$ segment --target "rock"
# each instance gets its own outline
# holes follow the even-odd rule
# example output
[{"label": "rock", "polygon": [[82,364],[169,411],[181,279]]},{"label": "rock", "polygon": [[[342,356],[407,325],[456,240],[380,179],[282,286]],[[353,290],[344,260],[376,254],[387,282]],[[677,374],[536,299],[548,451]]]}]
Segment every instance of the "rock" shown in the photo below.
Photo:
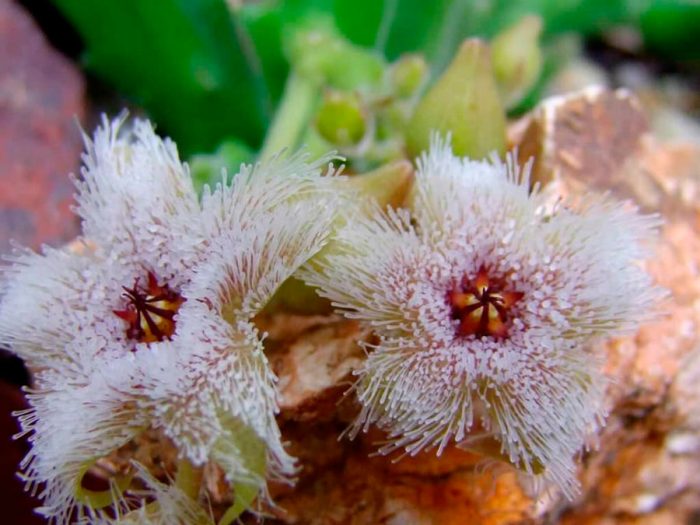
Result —
[{"label": "rock", "polygon": [[72,199],[73,189],[68,174],[77,170],[82,146],[77,123],[84,118],[84,83],[81,74],[68,60],[49,46],[41,32],[27,13],[12,0],[0,0],[0,166],[0,253],[8,253],[11,238],[24,245],[36,248],[42,243],[58,245],[69,240],[78,233],[77,221],[69,209]]},{"label": "rock", "polygon": [[542,102],[527,119],[516,128],[518,135],[510,135],[511,144],[517,144],[519,160],[523,164],[530,158],[534,159],[532,174],[533,181],[545,186],[558,178],[566,179],[570,186],[569,191],[585,192],[591,189],[612,188],[619,184],[623,166],[630,161],[642,146],[643,139],[648,129],[646,118],[637,99],[625,90],[612,91],[597,87],[590,87],[576,93],[550,98]]},{"label": "rock", "polygon": [[542,513],[543,524],[562,516],[561,522],[568,525],[694,523],[700,503],[700,418],[698,335],[700,331],[700,202],[698,195],[700,179],[700,147],[691,143],[661,143],[648,133],[638,102],[628,94],[591,88],[581,93],[546,101],[515,130],[514,136],[520,138],[520,158],[539,152],[540,158],[535,164],[533,179],[545,185],[544,191],[573,200],[589,191],[610,192],[617,198],[629,200],[646,212],[659,213],[663,223],[653,257],[647,263],[649,273],[670,293],[667,301],[659,306],[658,320],[643,325],[635,335],[606,343],[606,372],[611,381],[606,399],[611,413],[598,439],[598,448],[583,456],[580,473],[583,490],[581,498],[571,505],[554,505]]},{"label": "rock", "polygon": [[[413,458],[402,458],[399,462],[397,456],[373,456],[374,443],[384,437],[376,431],[354,442],[324,443],[323,436],[331,436],[338,431],[337,427],[321,428],[307,424],[299,442],[294,441],[292,451],[296,452],[298,447],[305,470],[309,464],[315,465],[314,469],[302,476],[294,491],[275,497],[279,508],[276,517],[279,523],[319,525],[336,524],[451,525],[470,523],[489,525],[520,523],[532,513],[532,503],[521,487],[514,471],[483,470],[480,458],[453,447],[446,450],[440,458],[431,453],[422,453]],[[323,464],[318,464],[315,450],[325,451]],[[334,450],[334,455],[328,456],[328,449]]]}]

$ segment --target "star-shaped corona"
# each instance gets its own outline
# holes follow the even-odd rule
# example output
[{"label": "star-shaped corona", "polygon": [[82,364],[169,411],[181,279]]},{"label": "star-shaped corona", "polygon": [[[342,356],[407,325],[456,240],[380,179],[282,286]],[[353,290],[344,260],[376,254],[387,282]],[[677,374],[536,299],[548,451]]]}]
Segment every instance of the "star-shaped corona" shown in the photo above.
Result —
[{"label": "star-shaped corona", "polygon": [[374,423],[388,432],[388,443],[379,450],[386,453],[402,448],[411,455],[435,447],[438,453],[451,444],[487,452],[530,474],[540,474],[572,497],[578,490],[573,459],[589,434],[605,420],[601,399],[605,384],[595,343],[603,338],[628,332],[651,315],[662,294],[639,265],[647,255],[646,241],[653,238],[657,217],[638,215],[631,205],[600,196],[588,196],[575,206],[554,205],[529,185],[528,169],[520,170],[513,159],[478,161],[454,157],[447,143],[434,139],[430,150],[419,159],[415,185],[408,208],[350,217],[334,237],[335,249],[304,271],[304,278],[347,316],[372,324],[379,341],[367,347],[368,355],[354,388],[363,409],[349,431],[352,437]]},{"label": "star-shaped corona", "polygon": [[[176,446],[180,459],[197,470],[209,462],[222,470],[230,484],[245,483],[264,491],[265,478],[288,480],[295,470],[293,459],[285,452],[275,420],[276,404],[275,378],[263,353],[262,340],[252,320],[286,278],[324,246],[335,213],[331,180],[320,173],[329,157],[310,164],[303,155],[278,156],[262,164],[242,167],[231,181],[224,176],[215,189],[206,188],[201,199],[196,194],[187,166],[180,162],[174,143],[157,137],[148,121],[105,120],[92,139],[87,138],[81,179],[77,179],[77,212],[82,219],[83,236],[72,248],[19,251],[10,257],[0,283],[0,341],[25,360],[33,372],[34,383],[27,396],[31,407],[19,416],[23,434],[28,434],[31,448],[22,465],[24,480],[43,500],[39,511],[52,523],[94,522],[117,515],[132,523],[128,498],[118,496],[129,485],[113,479],[111,498],[89,496],[81,480],[92,463],[126,445],[149,427],[165,435]],[[147,514],[166,517],[156,523],[191,523],[186,516],[174,517],[180,510],[207,507],[195,485],[187,496],[191,501],[174,501],[185,493],[178,488],[153,490]]]},{"label": "star-shaped corona", "polygon": [[522,293],[515,291],[501,290],[498,285],[489,280],[488,269],[480,268],[473,282],[459,287],[450,292],[450,303],[453,309],[453,317],[459,320],[458,334],[465,336],[473,335],[477,337],[505,337],[507,333],[506,323],[509,309],[522,297]]},{"label": "star-shaped corona", "polygon": [[155,276],[152,272],[148,272],[148,286],[144,289],[140,288],[137,280],[132,288],[123,287],[124,291],[123,297],[128,300],[125,310],[114,310],[114,314],[126,321],[128,325],[126,331],[127,338],[146,343],[171,339],[175,332],[175,316],[179,308],[185,299],[168,287],[159,285]]}]

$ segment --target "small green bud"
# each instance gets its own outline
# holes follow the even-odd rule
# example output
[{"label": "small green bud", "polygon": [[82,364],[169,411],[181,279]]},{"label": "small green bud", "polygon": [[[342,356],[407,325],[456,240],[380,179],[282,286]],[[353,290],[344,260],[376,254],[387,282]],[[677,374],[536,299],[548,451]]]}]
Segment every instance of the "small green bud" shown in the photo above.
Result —
[{"label": "small green bud", "polygon": [[375,119],[375,137],[379,140],[386,140],[401,136],[406,126],[408,120],[411,115],[400,101],[394,101],[385,106],[377,108],[374,115]]},{"label": "small green bud", "polygon": [[318,132],[327,141],[337,146],[349,146],[357,144],[364,137],[366,129],[366,121],[363,109],[358,96],[354,93],[335,91],[328,91],[325,96],[318,111],[315,124]]},{"label": "small green bud", "polygon": [[428,149],[431,133],[435,131],[442,135],[451,134],[453,150],[457,155],[480,159],[495,151],[501,153],[505,152],[506,138],[506,120],[491,66],[489,49],[483,41],[476,39],[469,39],[462,44],[451,64],[419,102],[406,131],[406,141],[410,154],[415,156]]},{"label": "small green bud", "polygon": [[525,17],[496,36],[491,45],[493,67],[498,87],[505,105],[509,108],[514,107],[523,98],[536,82],[541,72],[543,61],[542,51],[538,41],[542,28],[542,22],[539,16],[530,15]]},{"label": "small green bud", "polygon": [[424,81],[427,77],[428,69],[427,63],[422,55],[414,54],[408,54],[403,56],[391,66],[390,77],[391,84],[396,95],[400,98],[408,98],[415,94],[422,85]]},{"label": "small green bud", "polygon": [[382,58],[374,52],[354,45],[342,36],[335,27],[332,21],[323,17],[313,17],[300,29],[292,33],[286,44],[287,53],[293,67],[298,73],[338,89],[349,90],[364,86],[377,85],[381,80],[384,72],[385,64]]}]

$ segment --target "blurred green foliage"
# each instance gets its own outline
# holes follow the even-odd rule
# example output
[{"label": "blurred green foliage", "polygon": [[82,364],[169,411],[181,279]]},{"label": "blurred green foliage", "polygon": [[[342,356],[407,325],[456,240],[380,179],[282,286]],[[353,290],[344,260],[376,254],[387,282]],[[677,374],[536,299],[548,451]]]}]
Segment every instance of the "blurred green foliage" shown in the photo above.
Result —
[{"label": "blurred green foliage", "polygon": [[147,109],[151,115],[177,142],[186,153],[211,149],[228,137],[239,137],[253,146],[259,141],[266,128],[272,110],[264,80],[246,57],[245,40],[239,34],[226,5],[220,0],[106,0],[102,1],[56,0],[57,4],[76,26],[84,39],[86,48],[84,60],[86,66]]},{"label": "blurred green foliage", "polygon": [[[567,31],[592,36],[614,25],[629,24],[639,27],[651,50],[682,59],[697,59],[700,54],[700,3],[689,0],[415,0],[264,0],[252,2],[237,0],[53,0],[82,34],[86,48],[84,65],[146,109],[163,130],[174,138],[185,155],[213,151],[224,141],[240,141],[256,151],[261,146],[283,93],[291,61],[298,64],[309,60],[308,49],[299,57],[289,39],[311,20],[327,20],[347,39],[348,44],[339,44],[346,58],[324,65],[330,77],[346,79],[345,70],[364,60],[358,72],[375,76],[383,61],[394,61],[406,52],[422,53],[435,76],[448,65],[461,41],[468,36],[491,37],[526,14],[533,13],[542,16],[544,42]],[[536,101],[536,94],[527,97],[527,105]],[[544,74],[552,71],[545,62]]]}]

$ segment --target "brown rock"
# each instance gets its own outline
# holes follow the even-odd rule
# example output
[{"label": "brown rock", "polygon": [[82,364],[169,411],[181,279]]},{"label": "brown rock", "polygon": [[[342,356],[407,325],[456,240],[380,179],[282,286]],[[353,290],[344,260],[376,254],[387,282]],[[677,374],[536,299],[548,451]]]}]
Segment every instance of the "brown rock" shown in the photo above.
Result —
[{"label": "brown rock", "polygon": [[[434,452],[423,453],[414,458],[404,458],[398,461],[396,456],[372,456],[374,438],[335,444],[333,460],[315,468],[309,475],[303,477],[292,492],[276,498],[280,508],[275,516],[282,523],[324,525],[337,524],[448,525],[470,523],[489,525],[520,523],[532,513],[532,502],[523,491],[514,472],[484,471],[478,458],[455,448],[447,449],[442,457],[436,457]],[[309,448],[315,446],[319,435],[314,432],[317,428],[310,426],[314,438],[299,442],[303,464],[315,463],[315,459],[309,457]]]},{"label": "brown rock", "polygon": [[591,191],[609,191],[618,199],[628,199],[648,212],[660,213],[664,222],[654,256],[646,265],[657,282],[669,291],[669,299],[660,306],[658,319],[641,327],[636,335],[607,343],[606,373],[612,378],[607,400],[611,413],[596,450],[583,457],[580,476],[584,490],[579,501],[545,511],[544,523],[563,512],[561,522],[568,525],[591,524],[638,524],[693,523],[700,505],[700,418],[698,335],[700,327],[700,256],[699,219],[700,147],[689,144],[660,144],[646,132],[644,118],[636,101],[628,95],[596,89],[546,102],[513,133],[522,137],[521,156],[539,152],[540,160],[535,164],[534,179],[548,185],[544,191],[575,200]]},{"label": "brown rock", "polygon": [[80,136],[77,124],[84,116],[84,84],[80,73],[67,59],[52,49],[32,20],[14,1],[0,0],[0,167],[0,253],[7,253],[11,239],[36,249],[41,243],[62,244],[78,233],[76,218],[69,211],[73,189],[67,174],[76,170],[81,149]]},{"label": "brown rock", "polygon": [[288,418],[299,420],[317,420],[327,413],[335,413],[339,397],[353,384],[352,373],[354,369],[360,366],[364,358],[364,352],[358,343],[369,336],[370,331],[366,328],[361,328],[359,323],[351,321],[341,321],[320,327],[306,334],[290,345],[279,364],[279,386],[281,398],[280,408]]},{"label": "brown rock", "polygon": [[646,118],[639,103],[629,92],[622,90],[614,91],[593,87],[570,95],[555,97],[543,101],[525,121],[516,126],[511,134],[511,141],[518,145],[518,153],[521,164],[533,157],[533,181],[545,185],[560,177],[566,179],[570,191],[587,191],[591,189],[613,188],[620,184],[621,170],[641,147],[642,140],[648,129]]}]

